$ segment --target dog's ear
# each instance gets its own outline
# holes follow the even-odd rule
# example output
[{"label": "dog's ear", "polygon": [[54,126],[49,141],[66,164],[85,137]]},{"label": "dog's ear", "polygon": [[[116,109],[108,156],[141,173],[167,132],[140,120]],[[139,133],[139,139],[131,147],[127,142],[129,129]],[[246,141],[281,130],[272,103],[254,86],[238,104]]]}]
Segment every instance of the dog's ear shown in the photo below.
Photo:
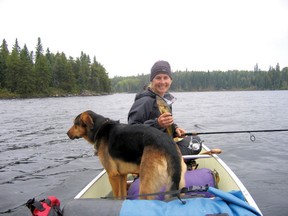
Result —
[{"label": "dog's ear", "polygon": [[84,112],[81,116],[81,120],[85,127],[86,125],[88,129],[92,129],[94,126],[94,122],[92,118],[89,114],[85,113]]}]

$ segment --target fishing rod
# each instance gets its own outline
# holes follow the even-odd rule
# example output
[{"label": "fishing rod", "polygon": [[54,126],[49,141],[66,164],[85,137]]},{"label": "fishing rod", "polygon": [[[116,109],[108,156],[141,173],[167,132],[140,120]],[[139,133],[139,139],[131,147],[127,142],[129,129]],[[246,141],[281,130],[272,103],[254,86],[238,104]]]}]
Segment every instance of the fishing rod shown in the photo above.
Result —
[{"label": "fishing rod", "polygon": [[[229,134],[246,133],[251,133],[268,132],[281,132],[288,131],[288,129],[276,129],[272,130],[254,130],[238,131],[226,131],[210,132],[197,132],[185,133],[186,136],[190,136],[203,135],[220,134]],[[256,139],[254,135],[251,135],[250,137],[251,141],[255,141]]]},{"label": "fishing rod", "polygon": [[288,129],[276,129],[274,130],[254,130],[238,131],[227,131],[211,132],[197,132],[185,133],[186,136],[191,136],[211,134],[223,134],[240,133],[249,133],[266,132],[279,132],[288,131]]}]

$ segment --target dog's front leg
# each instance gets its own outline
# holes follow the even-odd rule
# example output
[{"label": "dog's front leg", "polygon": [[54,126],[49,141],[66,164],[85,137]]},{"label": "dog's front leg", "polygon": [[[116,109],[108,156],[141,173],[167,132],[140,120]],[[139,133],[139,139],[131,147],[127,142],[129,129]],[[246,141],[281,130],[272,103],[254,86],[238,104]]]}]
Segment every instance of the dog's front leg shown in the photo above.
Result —
[{"label": "dog's front leg", "polygon": [[109,180],[112,188],[113,196],[114,196],[118,199],[125,199],[125,198],[127,195],[127,175],[109,175]]},{"label": "dog's front leg", "polygon": [[109,178],[109,182],[110,182],[112,188],[113,196],[117,197],[118,199],[120,195],[120,177],[117,175],[109,175],[108,173]]},{"label": "dog's front leg", "polygon": [[120,185],[120,193],[121,199],[125,199],[125,198],[127,195],[127,175],[123,174],[125,175],[120,175],[120,183],[119,181]]}]

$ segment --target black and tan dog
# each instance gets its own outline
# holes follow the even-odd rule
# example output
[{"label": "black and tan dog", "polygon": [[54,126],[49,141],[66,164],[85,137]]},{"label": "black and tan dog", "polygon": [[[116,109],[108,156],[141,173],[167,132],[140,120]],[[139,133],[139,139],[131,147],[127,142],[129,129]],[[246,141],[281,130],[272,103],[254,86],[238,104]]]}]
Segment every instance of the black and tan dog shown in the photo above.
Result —
[{"label": "black and tan dog", "polygon": [[[93,144],[96,152],[103,166],[106,170],[112,187],[113,195],[117,197],[125,197],[127,193],[127,174],[132,173],[140,175],[140,194],[146,194],[159,192],[164,185],[166,185],[166,190],[177,190],[185,186],[185,182],[184,175],[186,171],[186,166],[182,158],[178,148],[170,137],[166,134],[157,129],[143,125],[133,125],[121,124],[90,111],[86,111],[77,116],[74,121],[74,124],[67,133],[70,139],[82,138],[86,139],[89,143]],[[153,199],[153,196],[143,196],[142,199]]]}]

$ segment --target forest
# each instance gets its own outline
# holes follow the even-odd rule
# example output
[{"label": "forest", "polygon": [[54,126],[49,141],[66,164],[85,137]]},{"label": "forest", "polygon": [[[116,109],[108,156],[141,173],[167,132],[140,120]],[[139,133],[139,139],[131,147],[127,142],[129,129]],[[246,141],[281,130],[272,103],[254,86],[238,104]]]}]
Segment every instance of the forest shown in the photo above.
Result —
[{"label": "forest", "polygon": [[11,52],[9,52],[6,40],[4,39],[0,48],[0,98],[35,97],[64,96],[71,95],[92,94],[90,95],[109,93],[111,92],[111,82],[105,69],[94,57],[92,61],[88,55],[82,52],[80,56],[75,59],[71,57],[67,58],[65,53],[51,53],[48,47],[45,53],[44,52],[42,43],[40,38],[38,38],[35,53],[33,51],[29,51],[26,45],[22,48],[19,47],[18,40],[16,39]]},{"label": "forest", "polygon": [[[90,95],[97,95],[128,92],[133,93],[140,92],[145,85],[149,84],[149,73],[135,76],[109,78],[108,73],[101,63],[97,62],[96,57],[91,61],[90,57],[82,51],[80,56],[75,59],[71,57],[67,57],[64,52],[51,53],[48,47],[44,54],[43,46],[40,38],[38,38],[35,52],[29,51],[25,43],[22,49],[19,46],[17,38],[10,53],[6,40],[4,39],[0,48],[0,98],[54,97],[59,96]],[[285,67],[281,70],[278,62],[275,67],[270,66],[268,71],[261,70],[256,62],[254,70],[248,71],[239,70],[219,71],[175,71],[172,76],[173,80],[170,91],[210,91],[233,90],[288,90],[288,67]]]},{"label": "forest", "polygon": [[[242,90],[288,90],[288,67],[284,67],[281,71],[278,63],[275,68],[271,66],[268,71],[263,71],[258,68],[258,64],[256,64],[253,71],[241,71],[237,70],[225,71],[214,71],[210,72],[200,71],[177,71],[172,74],[173,81],[170,90],[178,92],[185,91],[201,91]],[[149,75],[137,75],[139,76],[123,77],[114,77],[111,81],[113,88],[111,89],[115,92],[140,92],[144,86],[149,83]]]}]

